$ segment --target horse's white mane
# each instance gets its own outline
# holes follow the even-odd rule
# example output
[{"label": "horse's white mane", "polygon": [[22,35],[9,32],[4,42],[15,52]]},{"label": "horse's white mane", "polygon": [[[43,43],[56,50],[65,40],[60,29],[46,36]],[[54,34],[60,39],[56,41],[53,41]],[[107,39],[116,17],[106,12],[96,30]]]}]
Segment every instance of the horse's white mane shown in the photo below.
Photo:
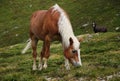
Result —
[{"label": "horse's white mane", "polygon": [[66,14],[63,9],[58,6],[60,5],[55,4],[53,7],[53,11],[57,10],[60,14],[60,17],[58,22],[59,32],[61,35],[62,39],[62,43],[64,47],[65,48],[69,47],[70,43],[69,40],[70,36],[72,38],[74,43],[73,42],[74,49],[77,49],[75,50],[79,49],[79,44],[80,44],[76,37],[75,36],[73,32],[72,26],[69,19],[68,18]]}]

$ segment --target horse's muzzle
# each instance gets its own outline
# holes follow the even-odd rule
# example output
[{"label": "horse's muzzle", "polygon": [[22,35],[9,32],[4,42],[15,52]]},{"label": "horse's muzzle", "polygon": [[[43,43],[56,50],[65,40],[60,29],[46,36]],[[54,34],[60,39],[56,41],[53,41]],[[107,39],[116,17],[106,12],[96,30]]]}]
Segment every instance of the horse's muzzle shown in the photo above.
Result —
[{"label": "horse's muzzle", "polygon": [[82,66],[82,64],[78,62],[76,62],[72,64],[76,67],[78,67]]},{"label": "horse's muzzle", "polygon": [[81,61],[75,62],[77,61],[72,60],[72,64],[76,67],[82,66],[82,65]]}]

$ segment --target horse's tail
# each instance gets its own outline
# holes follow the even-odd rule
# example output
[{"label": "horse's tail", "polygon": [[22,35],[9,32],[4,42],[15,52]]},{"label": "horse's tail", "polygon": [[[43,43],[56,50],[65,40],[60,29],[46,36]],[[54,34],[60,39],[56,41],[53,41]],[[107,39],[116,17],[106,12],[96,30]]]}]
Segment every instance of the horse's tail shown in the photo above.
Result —
[{"label": "horse's tail", "polygon": [[26,54],[25,53],[31,46],[31,39],[28,39],[27,43],[28,42],[26,46],[21,52],[22,54]]}]

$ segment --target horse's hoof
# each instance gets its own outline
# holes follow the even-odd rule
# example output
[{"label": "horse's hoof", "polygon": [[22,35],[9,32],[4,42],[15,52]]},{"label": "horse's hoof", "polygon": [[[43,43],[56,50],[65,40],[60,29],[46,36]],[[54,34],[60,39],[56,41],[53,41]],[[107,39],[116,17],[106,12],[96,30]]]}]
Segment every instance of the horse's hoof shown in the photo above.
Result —
[{"label": "horse's hoof", "polygon": [[46,69],[47,67],[46,63],[45,65],[44,63],[43,68]]},{"label": "horse's hoof", "polygon": [[37,70],[36,66],[33,66],[33,70],[32,68],[33,71]]},{"label": "horse's hoof", "polygon": [[43,67],[42,68],[42,64],[39,64],[38,66],[38,70],[41,71]]},{"label": "horse's hoof", "polygon": [[70,70],[70,67],[67,67],[66,70]]},{"label": "horse's hoof", "polygon": [[66,70],[70,70],[70,66],[69,65],[65,65]]}]

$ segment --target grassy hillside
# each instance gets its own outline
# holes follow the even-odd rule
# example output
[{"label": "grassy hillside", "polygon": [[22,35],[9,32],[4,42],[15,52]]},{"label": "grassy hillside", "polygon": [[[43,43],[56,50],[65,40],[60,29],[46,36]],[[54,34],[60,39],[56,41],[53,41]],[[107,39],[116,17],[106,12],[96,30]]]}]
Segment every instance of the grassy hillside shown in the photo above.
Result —
[{"label": "grassy hillside", "polygon": [[[76,35],[86,33],[93,33],[91,25],[92,21],[96,21],[98,25],[102,25],[107,27],[109,31],[115,31],[116,26],[117,27],[120,27],[120,6],[120,1],[118,0],[66,0],[62,1],[58,0],[0,0],[0,47],[6,46],[8,45],[15,44],[20,42],[24,42],[28,39],[29,35],[28,33],[29,29],[29,23],[30,17],[32,13],[33,12],[37,10],[43,9],[47,9],[56,3],[57,3],[66,10],[70,17],[72,25],[73,25],[74,31]],[[87,26],[86,27],[82,26],[84,25],[87,24]]]},{"label": "grassy hillside", "polygon": [[[51,55],[48,62],[48,67],[45,71],[45,69],[42,71],[32,71],[32,60],[31,49],[26,52],[28,53],[24,54],[21,54],[21,49],[23,49],[25,44],[23,43],[5,47],[4,48],[0,48],[0,80],[3,81],[50,81],[48,80],[53,81],[99,81],[103,80],[108,81],[120,81],[120,58],[120,34],[118,33],[113,33],[109,32],[109,33],[100,34],[95,35],[93,34],[91,39],[89,41],[81,43],[81,54],[82,62],[83,66],[79,68],[75,68],[72,66],[70,71],[66,71],[65,67],[64,66],[64,60],[63,55],[62,48],[60,43],[53,43],[51,46]],[[38,51],[39,53],[41,48],[42,42],[39,42]]]}]

